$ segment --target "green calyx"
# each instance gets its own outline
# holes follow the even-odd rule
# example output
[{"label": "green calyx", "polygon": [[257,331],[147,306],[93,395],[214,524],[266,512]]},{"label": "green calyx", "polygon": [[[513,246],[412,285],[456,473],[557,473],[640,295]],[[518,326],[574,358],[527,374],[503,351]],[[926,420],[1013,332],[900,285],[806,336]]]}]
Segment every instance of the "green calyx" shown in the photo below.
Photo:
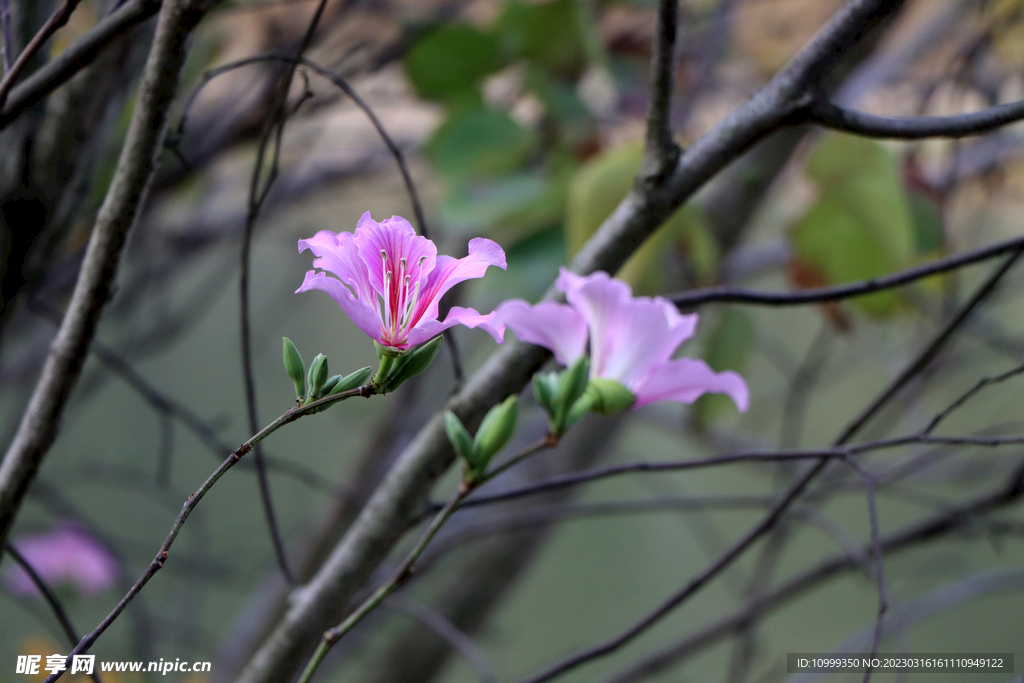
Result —
[{"label": "green calyx", "polygon": [[596,378],[591,380],[587,390],[587,394],[592,410],[606,416],[612,415],[623,411],[633,406],[636,401],[636,396],[630,390],[620,383],[614,380],[600,378]]},{"label": "green calyx", "polygon": [[442,337],[438,336],[422,344],[407,350],[401,351],[375,343],[376,350],[380,363],[377,371],[373,379],[373,383],[381,393],[387,393],[396,389],[404,382],[425,370],[435,358],[442,343]]}]

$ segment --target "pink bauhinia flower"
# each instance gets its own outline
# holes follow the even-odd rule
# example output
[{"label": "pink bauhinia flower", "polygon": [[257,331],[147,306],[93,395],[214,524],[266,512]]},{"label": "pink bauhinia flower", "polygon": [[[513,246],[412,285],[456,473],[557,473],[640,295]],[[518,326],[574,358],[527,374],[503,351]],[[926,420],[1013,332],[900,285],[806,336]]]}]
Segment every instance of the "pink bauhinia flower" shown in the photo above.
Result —
[{"label": "pink bauhinia flower", "polygon": [[726,393],[742,412],[748,408],[749,391],[744,380],[733,371],[716,373],[703,361],[690,358],[671,359],[677,348],[694,334],[698,319],[697,314],[683,315],[665,298],[633,297],[629,285],[600,271],[583,278],[563,268],[555,286],[566,294],[568,305],[547,301],[532,306],[521,300],[505,301],[496,310],[497,317],[522,340],[551,350],[559,363],[567,366],[586,353],[588,337],[590,345],[590,377],[617,381],[636,396],[634,408],[663,399],[691,403],[704,393]]},{"label": "pink bauhinia flower", "polygon": [[[320,231],[314,237],[298,241],[299,253],[309,248],[317,258],[313,262],[314,270],[308,271],[298,293],[318,288],[329,294],[358,327],[382,346],[403,351],[427,341],[455,324],[483,328],[500,344],[503,338],[504,326],[496,323],[492,314],[482,315],[470,308],[452,307],[444,321],[437,321],[439,300],[453,285],[468,279],[482,277],[489,266],[507,268],[503,249],[491,240],[480,238],[469,240],[469,255],[459,260],[445,255],[439,256],[432,241],[416,234],[409,222],[397,215],[378,224],[366,211],[358,222],[355,233]],[[329,277],[324,271],[331,273],[337,277]]]},{"label": "pink bauhinia flower", "polygon": [[[110,587],[118,576],[118,566],[112,555],[100,542],[75,523],[65,523],[50,532],[22,537],[12,544],[47,585],[66,583],[74,584],[84,595],[91,595]],[[5,573],[5,582],[12,593],[24,595],[39,593],[29,574],[19,566],[12,563]]]}]

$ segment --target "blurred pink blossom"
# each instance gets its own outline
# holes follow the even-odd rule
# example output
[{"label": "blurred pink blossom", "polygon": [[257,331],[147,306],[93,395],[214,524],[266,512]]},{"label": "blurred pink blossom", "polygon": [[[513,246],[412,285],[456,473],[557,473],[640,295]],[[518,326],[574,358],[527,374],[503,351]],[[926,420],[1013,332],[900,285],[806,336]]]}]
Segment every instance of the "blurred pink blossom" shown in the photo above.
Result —
[{"label": "blurred pink blossom", "polygon": [[[453,325],[461,324],[471,328],[479,326],[490,334],[498,343],[502,343],[504,327],[494,323],[493,314],[482,315],[470,308],[452,307],[444,322],[438,321],[438,304],[443,294],[456,284],[468,279],[482,277],[489,265],[506,269],[505,253],[497,244],[488,239],[476,238],[469,241],[469,255],[461,259],[439,255],[432,241],[416,234],[406,219],[395,216],[378,224],[367,211],[358,221],[355,233],[320,231],[314,237],[298,241],[299,252],[310,249],[317,258],[312,262],[315,269],[308,271],[297,293],[319,288],[329,294],[360,329],[383,346],[403,350],[427,341]],[[328,277],[324,271],[331,273],[337,277]]]},{"label": "blurred pink blossom", "polygon": [[550,349],[559,363],[568,366],[585,353],[589,337],[591,362],[590,377],[616,380],[636,396],[635,408],[663,399],[691,403],[704,393],[726,393],[742,412],[748,408],[749,391],[744,380],[734,372],[715,373],[704,361],[690,358],[671,359],[677,348],[694,334],[698,319],[697,314],[681,315],[672,303],[661,297],[633,297],[629,285],[600,271],[582,278],[563,267],[556,285],[565,295],[569,305],[547,301],[532,306],[521,300],[503,302],[495,312],[498,318],[522,340]]},{"label": "blurred pink blossom", "polygon": [[[106,589],[114,583],[119,572],[115,559],[101,543],[75,523],[63,523],[50,532],[22,537],[11,543],[48,585],[53,586],[62,583],[72,583],[85,595],[91,595]],[[12,593],[22,595],[39,594],[31,578],[20,566],[11,561],[4,575],[6,585]]]}]

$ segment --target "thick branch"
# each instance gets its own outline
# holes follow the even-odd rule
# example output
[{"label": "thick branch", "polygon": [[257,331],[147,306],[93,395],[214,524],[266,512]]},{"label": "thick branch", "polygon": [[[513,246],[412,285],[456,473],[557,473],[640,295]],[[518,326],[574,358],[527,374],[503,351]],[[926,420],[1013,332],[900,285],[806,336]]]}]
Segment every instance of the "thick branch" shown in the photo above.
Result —
[{"label": "thick branch", "polygon": [[98,214],[70,303],[17,432],[0,466],[0,542],[4,539],[25,493],[55,436],[68,397],[79,375],[114,277],[127,234],[139,215],[163,144],[167,114],[186,55],[186,39],[201,15],[196,2],[172,4],[164,14],[139,89],[139,95],[115,174]]},{"label": "thick branch", "polygon": [[673,139],[671,127],[671,107],[676,58],[675,48],[678,24],[679,0],[660,0],[658,10],[651,66],[651,92],[647,123],[644,158],[640,176],[640,182],[656,184],[672,171],[678,160],[680,151]]}]

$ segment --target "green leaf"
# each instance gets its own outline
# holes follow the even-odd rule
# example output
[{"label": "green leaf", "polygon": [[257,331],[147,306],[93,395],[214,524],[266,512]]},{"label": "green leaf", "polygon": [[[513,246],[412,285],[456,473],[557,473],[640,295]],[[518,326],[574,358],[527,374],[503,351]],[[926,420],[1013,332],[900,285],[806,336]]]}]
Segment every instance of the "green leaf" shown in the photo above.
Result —
[{"label": "green leaf", "polygon": [[535,138],[532,132],[523,128],[504,112],[481,105],[457,110],[438,128],[425,148],[440,172],[452,179],[464,180],[505,174],[516,169],[526,161],[535,144]]},{"label": "green leaf", "polygon": [[588,46],[585,33],[587,23],[580,3],[575,0],[556,0],[549,2],[524,2],[520,0],[512,0],[506,3],[504,12],[498,22],[496,29],[504,49],[511,54],[524,57],[532,63],[564,78],[576,78],[587,63]]},{"label": "green leaf", "polygon": [[[915,251],[915,232],[910,205],[902,184],[896,162],[883,145],[860,137],[845,135],[832,135],[825,138],[809,160],[806,171],[808,176],[818,186],[819,198],[793,230],[793,242],[798,259],[824,276],[828,285],[875,277],[909,265]],[[895,311],[899,301],[895,292],[882,292],[853,300],[852,304],[873,315],[884,315]]]},{"label": "green leaf", "polygon": [[[587,242],[633,187],[642,159],[643,149],[641,143],[625,145],[609,150],[595,157],[582,166],[570,182],[567,199],[565,224],[569,256],[573,255]],[[615,276],[627,282],[640,294],[655,294],[663,291],[662,281],[664,270],[662,263],[667,253],[679,243],[683,246],[698,277],[703,280],[713,279],[718,267],[718,253],[697,209],[685,204],[668,219],[632,256]]]},{"label": "green leaf", "polygon": [[443,26],[421,37],[411,48],[405,58],[406,71],[418,95],[425,98],[445,100],[464,98],[475,89],[484,76],[498,69],[501,65],[498,44],[494,36],[465,23],[456,23]]},{"label": "green leaf", "polygon": [[303,398],[306,392],[305,373],[305,369],[303,361],[297,349],[293,343],[289,338],[283,337],[283,358],[284,366],[288,375],[293,382],[295,389],[297,398]]}]

